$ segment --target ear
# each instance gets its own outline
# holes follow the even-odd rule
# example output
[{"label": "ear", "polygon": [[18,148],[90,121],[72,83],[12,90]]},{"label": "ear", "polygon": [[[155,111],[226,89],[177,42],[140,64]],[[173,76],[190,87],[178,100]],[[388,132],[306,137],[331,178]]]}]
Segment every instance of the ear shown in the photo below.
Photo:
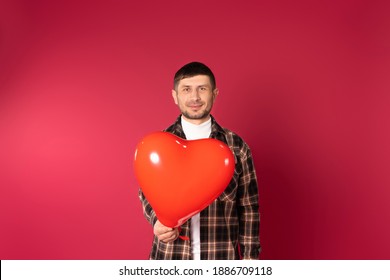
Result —
[{"label": "ear", "polygon": [[178,93],[174,90],[172,90],[172,96],[176,105],[178,105],[177,94]]},{"label": "ear", "polygon": [[219,93],[219,89],[217,88],[216,87],[213,91],[213,96],[214,100],[218,95]]}]

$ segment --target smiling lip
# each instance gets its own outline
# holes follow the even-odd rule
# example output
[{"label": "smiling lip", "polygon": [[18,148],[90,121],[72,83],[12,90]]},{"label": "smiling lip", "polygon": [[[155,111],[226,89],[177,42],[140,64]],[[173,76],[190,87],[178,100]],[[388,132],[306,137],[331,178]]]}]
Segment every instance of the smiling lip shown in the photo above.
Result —
[{"label": "smiling lip", "polygon": [[200,104],[192,104],[194,105],[190,105],[188,106],[192,109],[197,109],[201,108],[202,105]]}]

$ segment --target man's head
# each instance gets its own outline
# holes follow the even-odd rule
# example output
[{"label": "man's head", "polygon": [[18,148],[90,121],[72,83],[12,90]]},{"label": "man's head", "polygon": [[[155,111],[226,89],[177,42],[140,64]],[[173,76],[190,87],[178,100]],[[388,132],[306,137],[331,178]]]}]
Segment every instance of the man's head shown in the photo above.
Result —
[{"label": "man's head", "polygon": [[216,97],[218,94],[218,89],[217,89],[214,75],[210,69],[205,65],[199,62],[192,62],[185,65],[176,72],[174,79],[174,89],[172,90],[172,94],[175,104],[177,104],[184,118],[192,123],[199,124],[209,119],[211,110]]}]

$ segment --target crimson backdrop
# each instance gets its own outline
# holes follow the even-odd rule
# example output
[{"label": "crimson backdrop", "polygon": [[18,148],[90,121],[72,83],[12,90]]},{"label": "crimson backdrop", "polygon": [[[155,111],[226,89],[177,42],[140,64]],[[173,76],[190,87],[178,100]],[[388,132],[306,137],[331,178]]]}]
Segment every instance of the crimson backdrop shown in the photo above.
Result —
[{"label": "crimson backdrop", "polygon": [[132,159],[136,143],[147,133],[165,128],[179,115],[170,95],[173,73],[185,63],[196,60],[204,62],[215,71],[220,92],[213,114],[220,123],[240,134],[252,148],[260,185],[262,259],[390,259],[390,175],[389,82],[390,64],[390,7],[388,1],[223,1],[96,1],[0,0],[0,259],[146,259],[151,244],[152,230],[144,219],[137,196],[137,186],[132,170]]}]

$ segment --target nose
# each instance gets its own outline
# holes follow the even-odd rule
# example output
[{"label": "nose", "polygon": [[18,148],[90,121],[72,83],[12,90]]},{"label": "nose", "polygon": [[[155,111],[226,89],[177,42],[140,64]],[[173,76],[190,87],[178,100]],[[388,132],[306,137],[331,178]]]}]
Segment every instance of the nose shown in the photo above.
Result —
[{"label": "nose", "polygon": [[198,89],[194,89],[196,90],[191,91],[191,96],[189,97],[193,100],[199,100],[200,98],[200,94]]}]

